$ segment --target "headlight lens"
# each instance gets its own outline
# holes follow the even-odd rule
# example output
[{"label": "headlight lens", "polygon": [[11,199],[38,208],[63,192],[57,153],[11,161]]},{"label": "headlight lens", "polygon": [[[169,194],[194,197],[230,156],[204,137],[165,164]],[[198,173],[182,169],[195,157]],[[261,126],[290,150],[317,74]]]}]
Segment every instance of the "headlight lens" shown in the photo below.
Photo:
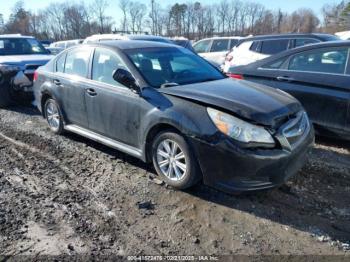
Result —
[{"label": "headlight lens", "polygon": [[268,131],[262,127],[257,126],[244,121],[226,113],[222,112],[212,108],[207,108],[207,111],[211,119],[216,126],[221,132],[234,139],[244,143],[262,143],[271,145],[275,144],[274,140]]}]

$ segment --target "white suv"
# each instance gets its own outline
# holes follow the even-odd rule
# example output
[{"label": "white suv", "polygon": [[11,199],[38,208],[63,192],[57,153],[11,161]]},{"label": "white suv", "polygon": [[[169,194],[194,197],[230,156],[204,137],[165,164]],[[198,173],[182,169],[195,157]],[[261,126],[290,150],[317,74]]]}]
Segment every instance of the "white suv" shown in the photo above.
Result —
[{"label": "white suv", "polygon": [[232,49],[235,45],[237,45],[239,41],[243,37],[217,37],[213,38],[209,38],[201,40],[195,43],[194,43],[193,47],[197,54],[198,54],[210,62],[220,65],[224,63],[225,57],[228,51]]},{"label": "white suv", "polygon": [[279,34],[281,35],[276,35],[258,36],[246,38],[242,40],[233,48],[231,52],[226,55],[225,62],[222,68],[223,72],[228,72],[230,67],[235,66],[246,65],[252,63],[270,56],[284,51],[290,49],[310,44],[328,41],[336,41],[340,39],[336,36],[328,34]]}]

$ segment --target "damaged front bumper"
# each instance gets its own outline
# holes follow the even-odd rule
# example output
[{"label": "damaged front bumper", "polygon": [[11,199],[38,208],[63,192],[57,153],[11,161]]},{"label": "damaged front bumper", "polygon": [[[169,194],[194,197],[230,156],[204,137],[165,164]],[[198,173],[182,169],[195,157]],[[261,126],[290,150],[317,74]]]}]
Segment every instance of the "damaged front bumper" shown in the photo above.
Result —
[{"label": "damaged front bumper", "polygon": [[32,100],[33,98],[33,78],[35,69],[25,69],[18,66],[0,65],[0,90],[7,89],[11,95],[13,99],[19,98],[17,96],[21,96],[21,99]]},{"label": "damaged front bumper", "polygon": [[203,174],[203,183],[228,193],[236,193],[267,189],[279,186],[283,184],[300,170],[307,160],[307,153],[314,143],[314,131],[311,125],[305,133],[295,145],[292,150],[281,148],[267,149],[269,148],[243,148],[234,143],[229,138],[220,140],[215,143],[210,143],[194,138],[190,139],[195,150],[197,158]]}]

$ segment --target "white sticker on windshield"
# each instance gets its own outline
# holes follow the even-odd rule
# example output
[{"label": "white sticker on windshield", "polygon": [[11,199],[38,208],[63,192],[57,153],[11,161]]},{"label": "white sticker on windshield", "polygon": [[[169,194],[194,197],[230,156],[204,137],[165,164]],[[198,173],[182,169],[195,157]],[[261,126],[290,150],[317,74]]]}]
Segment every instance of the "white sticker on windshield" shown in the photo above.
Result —
[{"label": "white sticker on windshield", "polygon": [[0,48],[3,49],[4,49],[4,41],[2,40],[0,40]]}]

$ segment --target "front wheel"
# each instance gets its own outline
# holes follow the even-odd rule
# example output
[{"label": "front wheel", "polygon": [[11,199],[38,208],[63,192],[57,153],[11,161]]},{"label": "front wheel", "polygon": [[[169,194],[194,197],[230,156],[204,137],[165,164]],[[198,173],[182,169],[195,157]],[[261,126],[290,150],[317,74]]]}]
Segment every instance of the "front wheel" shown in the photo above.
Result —
[{"label": "front wheel", "polygon": [[154,166],[157,172],[168,185],[178,189],[186,189],[196,184],[201,178],[198,164],[186,140],[180,135],[174,132],[167,131],[159,134],[154,140],[152,148],[152,158]]},{"label": "front wheel", "polygon": [[54,133],[58,134],[62,134],[64,129],[64,124],[63,119],[60,108],[56,101],[52,99],[48,99],[45,104],[44,110],[45,114],[45,117],[48,123],[50,128]]}]

